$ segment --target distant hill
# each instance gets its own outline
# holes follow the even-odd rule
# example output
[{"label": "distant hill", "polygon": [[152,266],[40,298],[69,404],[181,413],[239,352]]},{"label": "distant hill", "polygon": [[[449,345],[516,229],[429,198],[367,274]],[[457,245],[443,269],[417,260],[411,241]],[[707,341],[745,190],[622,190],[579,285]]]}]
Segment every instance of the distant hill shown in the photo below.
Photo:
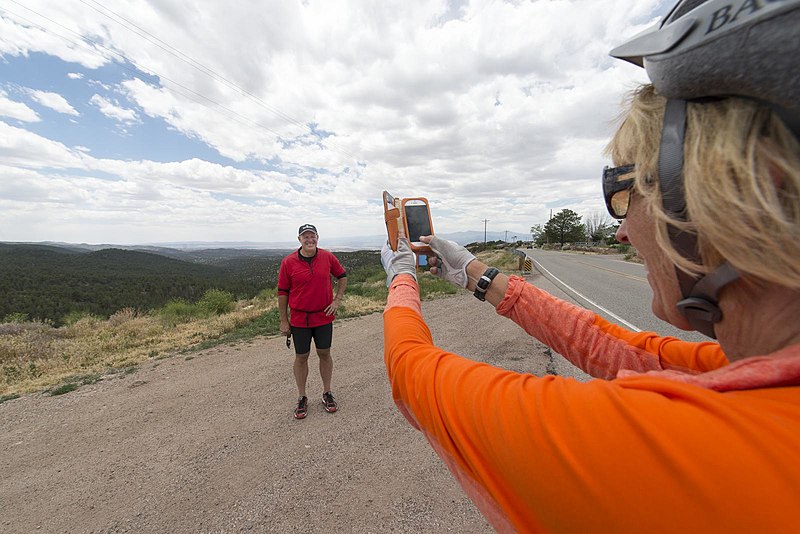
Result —
[{"label": "distant hill", "polygon": [[[214,241],[190,241],[188,242],[165,242],[134,245],[69,243],[53,242],[27,243],[5,243],[17,245],[51,246],[78,252],[94,251],[112,248],[148,252],[186,261],[209,263],[240,257],[267,257],[284,255],[290,250],[295,249],[299,246],[297,241],[273,242],[259,242],[237,241],[226,242]],[[320,237],[320,247],[334,251],[379,250],[387,238],[384,234],[363,236],[331,237],[324,235]],[[481,231],[472,230],[438,234],[439,236],[456,242],[462,245],[478,242],[507,240],[511,242],[515,236],[522,241],[530,240],[530,234],[520,231]]]},{"label": "distant hill", "polygon": [[[58,325],[71,312],[89,313],[106,317],[125,307],[147,310],[157,308],[174,299],[195,301],[211,288],[228,291],[238,298],[251,298],[263,289],[275,287],[280,261],[289,250],[260,250],[218,249],[182,251],[159,247],[157,252],[111,248],[96,250],[68,245],[18,244],[0,243],[0,321],[9,314],[22,313],[33,319],[47,319]],[[338,252],[337,256],[348,271],[366,264],[379,264],[376,252]]]},{"label": "distant hill", "polygon": [[57,323],[69,312],[81,312],[107,316],[124,307],[148,309],[162,305],[171,298],[198,299],[208,288],[217,287],[231,290],[238,289],[236,280],[229,277],[225,270],[219,267],[182,261],[151,253],[110,249],[91,252],[80,252],[64,247],[0,244],[0,319],[11,313],[22,313],[31,318],[49,319]]}]

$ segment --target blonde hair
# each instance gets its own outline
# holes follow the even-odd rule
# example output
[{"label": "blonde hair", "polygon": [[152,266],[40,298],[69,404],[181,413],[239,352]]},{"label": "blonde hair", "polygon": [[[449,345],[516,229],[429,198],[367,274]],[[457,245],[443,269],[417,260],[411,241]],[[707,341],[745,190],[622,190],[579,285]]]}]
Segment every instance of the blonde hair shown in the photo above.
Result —
[{"label": "blonde hair", "polygon": [[[646,199],[648,213],[657,220],[657,242],[679,268],[692,274],[708,273],[726,260],[747,278],[769,282],[796,289],[800,287],[800,143],[768,107],[747,99],[729,98],[708,102],[688,104],[683,170],[688,222],[675,221],[662,207],[661,194],[657,183],[659,146],[666,99],[658,94],[650,83],[631,93],[618,130],[606,149],[616,165],[636,164],[636,191]],[[669,242],[667,223],[697,235],[701,262],[688,261]]]}]

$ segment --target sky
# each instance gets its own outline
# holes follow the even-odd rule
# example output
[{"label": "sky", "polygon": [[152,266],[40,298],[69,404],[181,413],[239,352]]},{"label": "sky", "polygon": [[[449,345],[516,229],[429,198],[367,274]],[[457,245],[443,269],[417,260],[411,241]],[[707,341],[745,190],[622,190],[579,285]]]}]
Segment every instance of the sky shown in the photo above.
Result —
[{"label": "sky", "polygon": [[302,223],[316,224],[322,247],[326,238],[384,234],[382,190],[399,197],[427,197],[436,233],[476,230],[523,232],[568,208],[586,217],[605,212],[600,187],[601,168],[610,162],[602,152],[614,131],[625,94],[648,79],[642,69],[607,56],[610,49],[655,23],[668,7],[663,0],[436,1],[432,0],[251,0],[237,3],[217,0],[0,0],[0,241],[141,244],[201,241],[238,242],[293,242]]}]

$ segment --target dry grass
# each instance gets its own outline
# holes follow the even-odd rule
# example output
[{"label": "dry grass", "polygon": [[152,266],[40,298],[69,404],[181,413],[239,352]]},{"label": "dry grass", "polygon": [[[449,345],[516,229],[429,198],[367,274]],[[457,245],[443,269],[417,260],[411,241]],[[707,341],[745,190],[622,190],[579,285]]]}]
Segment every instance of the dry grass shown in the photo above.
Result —
[{"label": "dry grass", "polygon": [[486,264],[495,267],[504,272],[509,273],[520,270],[519,262],[519,258],[507,250],[489,250],[480,252],[476,254],[476,258]]},{"label": "dry grass", "polygon": [[275,308],[275,300],[238,303],[235,310],[226,314],[197,319],[172,326],[153,315],[141,314],[131,309],[121,310],[107,320],[89,317],[80,320],[72,325],[58,328],[42,323],[0,324],[0,396],[39,391],[68,380],[80,381],[93,376],[111,373],[136,365],[154,358],[165,357],[211,339],[217,339]]},{"label": "dry grass", "polygon": [[[111,374],[128,371],[145,362],[217,343],[230,343],[260,335],[274,335],[278,333],[275,289],[263,291],[256,299],[237,302],[232,311],[218,315],[212,314],[199,317],[177,317],[158,311],[143,313],[131,308],[121,309],[107,320],[94,317],[85,317],[72,324],[58,328],[43,322],[10,323],[0,324],[0,402],[27,393],[49,390],[52,395],[74,390],[80,384],[91,383]],[[344,295],[340,317],[352,317],[382,311],[385,305],[386,291],[382,269],[353,284],[352,292]],[[434,298],[458,292],[453,286],[429,274],[419,277],[423,298]],[[480,252],[477,256],[480,260],[508,272],[518,269],[517,258],[505,250]]]}]

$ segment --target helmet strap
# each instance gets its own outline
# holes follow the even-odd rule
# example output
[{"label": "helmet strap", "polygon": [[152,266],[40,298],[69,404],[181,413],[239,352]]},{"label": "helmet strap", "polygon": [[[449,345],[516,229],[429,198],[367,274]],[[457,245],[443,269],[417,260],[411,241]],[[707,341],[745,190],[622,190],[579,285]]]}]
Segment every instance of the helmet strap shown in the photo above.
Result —
[{"label": "helmet strap", "polygon": [[[659,185],[662,198],[662,204],[667,214],[677,221],[687,221],[685,194],[683,183],[684,144],[685,134],[687,101],[679,99],[668,99],[665,109],[658,161]],[[712,272],[700,277],[691,276],[676,266],[675,270],[683,298],[677,304],[677,308],[688,321],[692,328],[710,337],[715,339],[714,324],[722,320],[722,313],[718,305],[719,294],[722,288],[740,277],[739,273],[726,261]],[[696,235],[679,229],[673,225],[668,225],[668,233],[673,247],[685,258],[694,262],[700,261]]]}]

